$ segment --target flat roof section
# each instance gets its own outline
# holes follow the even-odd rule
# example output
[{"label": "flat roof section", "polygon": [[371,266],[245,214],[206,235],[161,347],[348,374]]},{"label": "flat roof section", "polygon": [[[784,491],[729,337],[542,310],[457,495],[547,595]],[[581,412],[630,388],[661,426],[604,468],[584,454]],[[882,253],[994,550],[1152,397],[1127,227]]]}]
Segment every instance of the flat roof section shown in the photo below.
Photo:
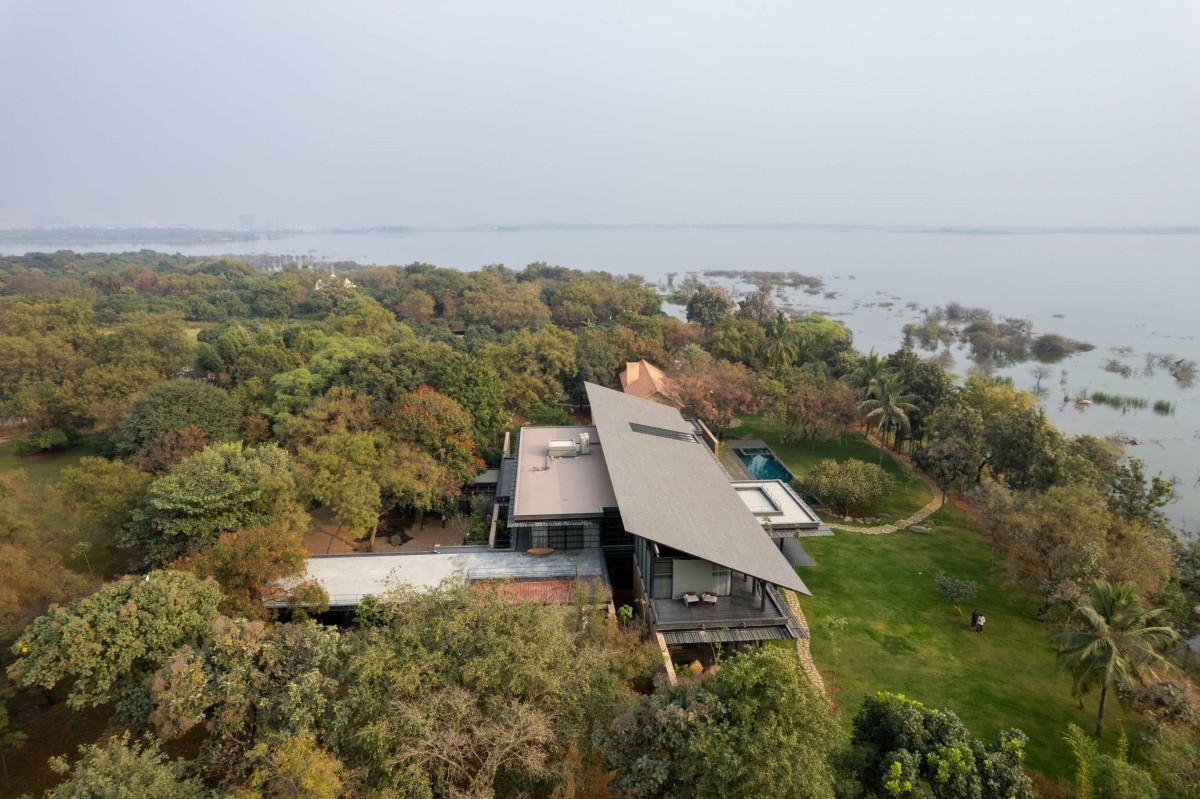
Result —
[{"label": "flat roof section", "polygon": [[808,530],[811,535],[822,534],[817,531],[823,526],[820,519],[794,491],[787,484],[780,480],[747,480],[731,482],[737,494],[756,517],[761,520],[769,519],[774,529],[793,530],[801,534]]},{"label": "flat roof section", "polygon": [[[561,426],[557,427],[525,427],[521,429],[517,462],[515,496],[509,520],[517,522],[560,518],[573,518],[602,515],[605,508],[617,507],[617,502],[607,465],[603,446],[595,426]],[[553,440],[569,440],[577,442],[582,432],[590,437],[589,454],[554,458],[549,457],[549,443]]]},{"label": "flat roof section", "polygon": [[457,577],[473,581],[480,580],[553,581],[599,579],[607,584],[607,573],[600,549],[561,551],[541,556],[529,555],[522,552],[488,550],[484,548],[466,547],[441,552],[408,554],[398,553],[356,554],[309,557],[304,578],[318,581],[328,593],[331,608],[357,606],[364,596],[380,595],[403,583],[421,589],[431,589],[448,579]]}]

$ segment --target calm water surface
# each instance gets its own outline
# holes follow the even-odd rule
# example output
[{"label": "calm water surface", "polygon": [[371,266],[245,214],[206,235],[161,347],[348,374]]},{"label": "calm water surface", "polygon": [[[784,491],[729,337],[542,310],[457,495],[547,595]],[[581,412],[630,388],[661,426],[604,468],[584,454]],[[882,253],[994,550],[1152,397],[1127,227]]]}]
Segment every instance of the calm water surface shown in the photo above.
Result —
[{"label": "calm water surface", "polygon": [[[184,255],[271,253],[385,264],[424,262],[463,269],[499,262],[518,269],[534,260],[618,274],[637,274],[664,286],[669,272],[679,281],[686,273],[717,269],[795,271],[823,278],[835,298],[794,293],[785,300],[794,307],[838,317],[852,330],[859,349],[891,352],[902,342],[901,326],[922,317],[924,309],[953,301],[990,309],[995,315],[1031,318],[1037,333],[1058,333],[1095,344],[1096,349],[1053,365],[1053,376],[1043,381],[1047,413],[1064,432],[1128,436],[1143,442],[1128,449],[1156,470],[1178,479],[1180,499],[1167,509],[1178,525],[1193,530],[1200,526],[1200,388],[1180,388],[1166,373],[1143,374],[1145,353],[1168,353],[1200,362],[1196,303],[1200,295],[1200,237],[1184,235],[1044,234],[1010,235],[850,231],[710,229],[423,232],[403,235],[358,234],[318,235],[178,248]],[[1174,416],[1157,416],[1149,409],[1125,413],[1101,405],[1080,409],[1061,400],[1081,390],[1098,390],[1175,403]],[[1033,388],[1030,363],[1002,370],[1022,388]],[[1134,368],[1134,376],[1125,379],[1100,368],[1112,356]],[[110,245],[99,248],[79,244],[74,249],[117,251],[142,249],[148,245]],[[6,253],[60,249],[56,246],[5,245]],[[963,351],[952,351],[959,374],[972,365]],[[749,287],[724,280],[736,292]],[[1114,348],[1131,348],[1128,356],[1114,352]]]}]

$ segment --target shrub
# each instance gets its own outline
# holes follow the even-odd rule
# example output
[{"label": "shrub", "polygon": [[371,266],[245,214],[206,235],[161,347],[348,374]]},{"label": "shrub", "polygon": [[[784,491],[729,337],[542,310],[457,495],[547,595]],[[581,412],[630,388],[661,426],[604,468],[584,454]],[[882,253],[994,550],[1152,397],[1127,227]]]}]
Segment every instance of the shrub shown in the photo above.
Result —
[{"label": "shrub", "polygon": [[1030,348],[1034,356],[1040,360],[1054,362],[1080,352],[1086,352],[1094,349],[1094,345],[1089,343],[1075,340],[1055,334],[1044,334],[1033,341]]},{"label": "shrub", "polygon": [[569,414],[559,406],[545,404],[537,404],[530,408],[529,413],[530,424],[540,426],[568,426],[576,424]]},{"label": "shrub", "polygon": [[836,461],[829,458],[821,461],[807,473],[797,478],[794,485],[800,492],[818,497],[835,512],[843,515],[853,511],[863,512],[870,509],[893,490],[894,479],[880,466],[858,460]]},{"label": "shrub", "polygon": [[14,437],[13,442],[13,452],[19,456],[29,455],[40,452],[59,450],[67,448],[77,443],[79,437],[75,432],[53,427]]}]

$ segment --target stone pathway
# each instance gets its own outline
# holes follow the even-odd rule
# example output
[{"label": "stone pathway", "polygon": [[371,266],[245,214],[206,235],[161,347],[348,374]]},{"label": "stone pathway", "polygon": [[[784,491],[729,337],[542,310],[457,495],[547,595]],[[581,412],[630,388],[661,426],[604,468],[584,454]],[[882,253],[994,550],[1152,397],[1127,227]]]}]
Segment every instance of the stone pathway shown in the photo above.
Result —
[{"label": "stone pathway", "polygon": [[811,641],[812,631],[807,622],[795,593],[791,591],[781,591],[785,596],[785,600],[801,625],[808,633],[811,638],[797,639],[796,644],[797,654],[806,673],[814,685],[824,688],[824,683],[811,655]]},{"label": "stone pathway", "polygon": [[833,529],[859,533],[867,535],[878,535],[889,534],[919,523],[923,521],[940,507],[941,490],[923,477],[920,478],[927,483],[934,492],[934,497],[927,505],[911,516],[892,524],[888,524],[869,527],[862,527],[849,524],[826,521],[827,525]]}]

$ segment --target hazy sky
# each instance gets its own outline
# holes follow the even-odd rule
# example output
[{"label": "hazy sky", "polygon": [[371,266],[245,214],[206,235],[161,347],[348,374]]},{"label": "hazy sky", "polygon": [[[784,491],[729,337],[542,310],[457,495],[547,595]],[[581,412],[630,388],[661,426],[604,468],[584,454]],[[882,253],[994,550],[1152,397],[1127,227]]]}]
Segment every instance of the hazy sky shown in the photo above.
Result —
[{"label": "hazy sky", "polygon": [[351,2],[0,0],[0,226],[56,218],[95,224],[232,225],[240,213],[311,225],[448,225],[549,222],[797,222],[947,225],[1191,225],[1200,223],[1200,2],[1139,0],[948,2],[615,2]]}]

